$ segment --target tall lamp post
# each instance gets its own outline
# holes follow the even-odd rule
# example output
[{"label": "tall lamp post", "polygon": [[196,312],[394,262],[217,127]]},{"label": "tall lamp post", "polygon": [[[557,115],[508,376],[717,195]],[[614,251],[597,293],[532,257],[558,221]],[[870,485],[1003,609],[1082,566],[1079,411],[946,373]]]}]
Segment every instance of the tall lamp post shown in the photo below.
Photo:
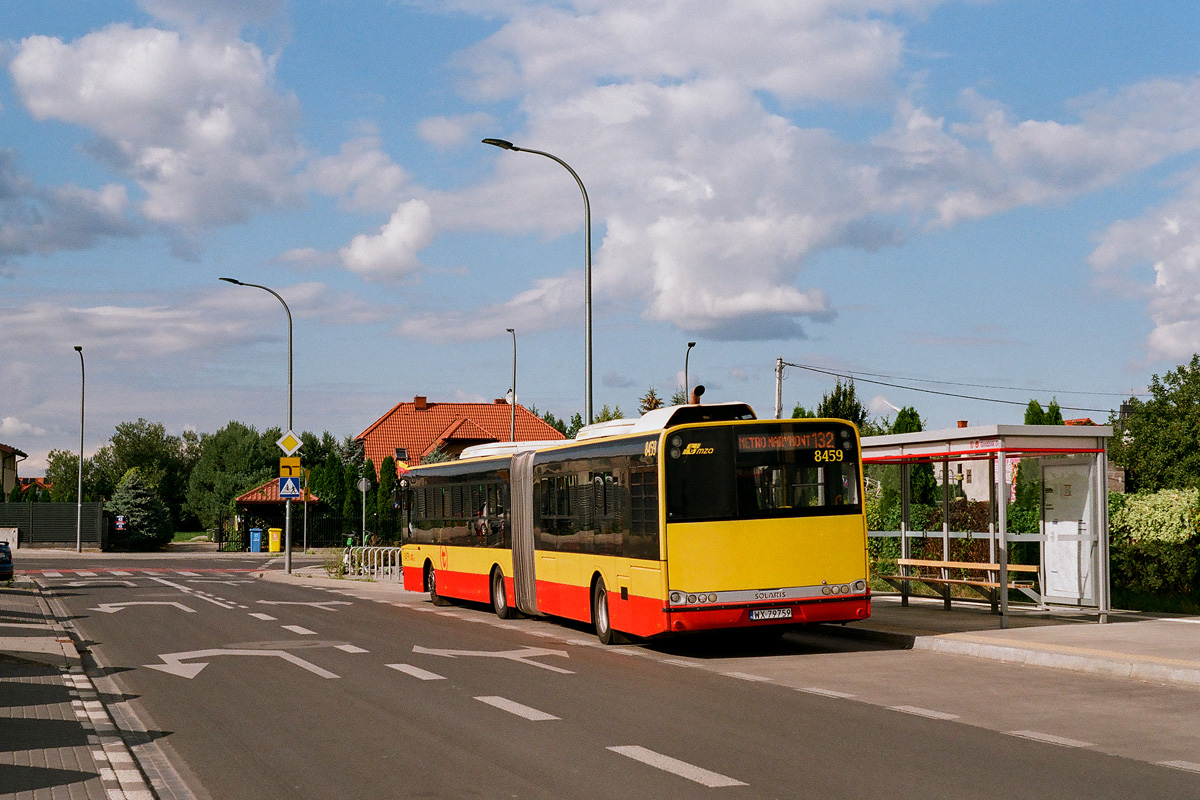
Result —
[{"label": "tall lamp post", "polygon": [[79,354],[81,366],[81,399],[80,422],[80,443],[78,469],[77,496],[77,518],[76,522],[77,544],[77,553],[82,551],[81,525],[82,511],[83,464],[84,454],[83,450],[84,444],[84,417],[85,379],[85,370],[82,346],[77,345],[73,347]]},{"label": "tall lamp post", "polygon": [[516,389],[517,369],[517,345],[515,331],[512,327],[505,330],[512,335],[513,349],[512,392],[510,413],[511,411],[510,426],[510,441],[515,443],[515,410],[517,399]]},{"label": "tall lamp post", "polygon": [[482,143],[517,152],[528,152],[549,158],[563,166],[577,182],[583,197],[585,217],[585,414],[588,425],[593,422],[592,355],[592,274],[590,204],[586,189],[578,174],[562,159],[548,152],[519,147],[506,140],[491,138],[484,138]]},{"label": "tall lamp post", "polygon": [[690,351],[697,343],[693,341],[687,343],[687,349],[685,353],[685,388],[684,395],[688,398],[688,402],[690,402],[690,387],[688,375],[688,363],[690,355]]},{"label": "tall lamp post", "polygon": [[[262,289],[275,296],[282,304],[286,312],[288,324],[288,390],[287,413],[287,431],[292,431],[293,423],[293,324],[290,309],[282,297],[276,292],[268,287],[262,285],[244,282],[233,278],[223,277],[219,280],[240,286],[245,286]],[[285,502],[285,572],[291,575],[292,569],[291,551],[292,547],[291,528],[292,502],[290,496]]]}]

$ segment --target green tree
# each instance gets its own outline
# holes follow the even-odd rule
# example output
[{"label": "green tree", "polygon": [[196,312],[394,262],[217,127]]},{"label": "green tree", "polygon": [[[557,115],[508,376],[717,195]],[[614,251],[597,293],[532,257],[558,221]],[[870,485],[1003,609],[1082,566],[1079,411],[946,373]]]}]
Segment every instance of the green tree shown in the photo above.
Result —
[{"label": "green tree", "polygon": [[612,409],[605,403],[599,412],[595,415],[594,422],[604,422],[625,418],[620,408],[619,405]]},{"label": "green tree", "polygon": [[584,422],[580,413],[577,413],[572,416],[570,423],[566,427],[565,434],[568,438],[573,439],[581,428],[584,427]]},{"label": "green tree", "polygon": [[862,428],[867,424],[869,417],[867,409],[859,400],[857,396],[853,379],[844,384],[839,377],[832,392],[825,394],[816,411],[818,418],[828,418],[843,419],[849,421]]},{"label": "green tree", "polygon": [[650,387],[646,393],[639,399],[639,413],[643,415],[649,411],[658,409],[664,406],[663,400],[657,394],[654,388]]},{"label": "green tree", "polygon": [[1165,489],[1194,489],[1200,481],[1200,355],[1193,355],[1189,363],[1178,367],[1161,376],[1153,375],[1149,388],[1150,399],[1130,398],[1122,407],[1122,416],[1113,415],[1109,418],[1115,429],[1113,438],[1109,442],[1111,462],[1125,467],[1130,473],[1133,489],[1153,492]]},{"label": "green tree", "polygon": [[14,486],[7,499],[9,503],[20,502],[23,500],[22,486],[19,480],[14,485]]},{"label": "green tree", "polygon": [[680,405],[684,405],[688,404],[689,400],[688,392],[680,386],[673,393],[670,399],[669,404],[673,406]]},{"label": "green tree", "polygon": [[[111,497],[120,476],[113,477],[114,471],[111,447],[106,445],[90,457],[84,459],[83,470],[83,500],[87,502],[100,501]],[[78,454],[63,450],[53,450],[48,454],[45,478],[51,485],[50,501],[58,502],[77,502]],[[28,499],[33,502],[38,499],[35,491]]]},{"label": "green tree", "polygon": [[792,412],[791,418],[795,419],[812,418],[816,418],[817,414],[815,410],[810,410],[797,403]]},{"label": "green tree", "polygon": [[1024,419],[1024,424],[1031,425],[1063,425],[1064,421],[1061,411],[1056,399],[1052,399],[1047,409],[1043,410],[1039,402],[1032,398],[1026,408]]},{"label": "green tree", "polygon": [[185,451],[183,438],[168,434],[163,423],[152,423],[140,417],[136,422],[123,422],[117,425],[110,442],[115,473],[123,475],[135,467],[141,479],[156,492],[171,512],[173,524],[178,525],[196,520],[185,509],[189,475],[198,454]]},{"label": "green tree", "polygon": [[[187,499],[188,508],[206,529],[216,528],[233,514],[233,498],[261,484],[277,472],[277,462],[273,458],[274,454],[264,450],[261,437],[255,429],[234,420],[215,433],[201,435],[199,445],[199,457],[189,476]],[[278,452],[272,440],[270,447]]]},{"label": "green tree", "polygon": [[172,539],[173,531],[169,511],[157,494],[142,478],[137,468],[131,468],[124,476],[114,491],[112,499],[105,504],[106,510],[113,514],[125,515],[126,519],[125,530],[114,534],[112,542],[113,546],[122,549],[148,550],[160,548]]},{"label": "green tree", "polygon": [[395,535],[395,520],[396,516],[393,504],[398,478],[395,460],[392,456],[385,456],[380,467],[379,485],[376,494],[376,508],[378,517],[381,523],[381,529],[391,535]]},{"label": "green tree", "polygon": [[337,452],[331,450],[326,457],[325,463],[313,472],[313,491],[320,499],[323,505],[339,513],[344,502],[345,486],[345,468]]},{"label": "green tree", "polygon": [[[910,468],[910,496],[913,502],[922,506],[939,502],[939,491],[932,464],[927,462],[915,464]],[[895,434],[912,433],[924,431],[924,422],[914,407],[905,406],[898,412],[889,432]]]}]

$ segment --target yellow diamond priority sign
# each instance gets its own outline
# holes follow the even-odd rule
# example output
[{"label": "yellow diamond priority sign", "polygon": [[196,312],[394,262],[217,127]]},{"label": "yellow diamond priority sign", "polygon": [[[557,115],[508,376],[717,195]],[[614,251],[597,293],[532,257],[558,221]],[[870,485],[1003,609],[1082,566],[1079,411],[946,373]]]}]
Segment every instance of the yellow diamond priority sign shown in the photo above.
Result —
[{"label": "yellow diamond priority sign", "polygon": [[302,447],[301,441],[290,429],[276,442],[286,456],[291,456]]}]

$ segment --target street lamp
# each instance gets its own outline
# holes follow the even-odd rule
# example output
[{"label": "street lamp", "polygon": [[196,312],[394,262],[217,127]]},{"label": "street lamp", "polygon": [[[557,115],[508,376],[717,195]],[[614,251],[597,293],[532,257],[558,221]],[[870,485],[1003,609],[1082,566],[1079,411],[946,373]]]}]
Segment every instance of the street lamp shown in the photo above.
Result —
[{"label": "street lamp", "polygon": [[505,330],[512,335],[513,347],[513,361],[511,399],[510,416],[510,441],[515,443],[515,410],[517,399],[516,390],[517,368],[517,345],[515,331],[512,327]]},{"label": "street lamp", "polygon": [[482,143],[517,152],[527,152],[550,158],[565,168],[577,182],[583,197],[585,217],[585,414],[588,425],[593,422],[592,357],[592,276],[590,204],[586,189],[578,174],[562,159],[548,152],[519,147],[506,140],[491,138],[484,138]]},{"label": "street lamp", "polygon": [[84,422],[85,374],[84,358],[81,345],[73,347],[79,354],[81,365],[81,401],[80,424],[80,440],[77,489],[77,518],[76,522],[77,544],[77,552],[81,552],[82,548],[81,528],[83,472]]},{"label": "street lamp", "polygon": [[687,343],[687,349],[685,353],[685,380],[684,395],[689,398],[690,403],[690,388],[688,376],[688,362],[690,355],[690,351],[697,343],[693,341]]},{"label": "street lamp", "polygon": [[[275,296],[282,304],[287,315],[288,325],[288,390],[287,413],[287,431],[292,433],[293,421],[293,361],[292,336],[293,328],[292,317],[288,305],[278,293],[268,287],[262,285],[244,282],[233,278],[223,277],[219,280],[240,286],[245,286],[262,289]],[[291,498],[288,497],[285,504],[285,570],[288,575],[292,573],[291,549],[292,545],[291,534]]]}]

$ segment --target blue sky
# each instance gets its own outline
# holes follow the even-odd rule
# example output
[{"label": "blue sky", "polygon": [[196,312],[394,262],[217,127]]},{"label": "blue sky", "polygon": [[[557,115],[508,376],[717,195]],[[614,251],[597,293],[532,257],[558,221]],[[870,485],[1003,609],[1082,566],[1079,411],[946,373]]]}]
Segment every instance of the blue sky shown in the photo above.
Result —
[{"label": "blue sky", "polygon": [[[648,387],[667,397],[681,384],[686,342],[695,341],[689,373],[712,401],[744,400],[772,414],[775,358],[825,369],[1017,388],[1003,390],[886,379],[890,384],[1105,410],[1200,350],[1200,7],[1193,2],[938,2],[934,0],[475,0],[366,2],[345,0],[153,0],[76,3],[0,0],[0,430],[0,441],[30,453],[21,474],[40,474],[50,449],[78,447],[79,362],[72,346],[83,345],[88,373],[86,451],[104,444],[117,422],[142,418],[208,433],[235,419],[263,429],[286,422],[286,326],[282,308],[268,293],[218,282],[221,275],[270,286],[287,299],[295,320],[295,429],[356,435],[396,402],[421,394],[440,401],[492,400],[509,389],[512,326],[519,336],[518,400],[564,417],[583,410],[583,203],[572,178],[549,159],[480,145],[493,136],[563,157],[588,185],[593,218],[595,402],[633,411]],[[1021,420],[1022,408],[858,382],[876,414],[913,404],[931,427]],[[783,405],[815,406],[833,379],[789,367]]]}]

